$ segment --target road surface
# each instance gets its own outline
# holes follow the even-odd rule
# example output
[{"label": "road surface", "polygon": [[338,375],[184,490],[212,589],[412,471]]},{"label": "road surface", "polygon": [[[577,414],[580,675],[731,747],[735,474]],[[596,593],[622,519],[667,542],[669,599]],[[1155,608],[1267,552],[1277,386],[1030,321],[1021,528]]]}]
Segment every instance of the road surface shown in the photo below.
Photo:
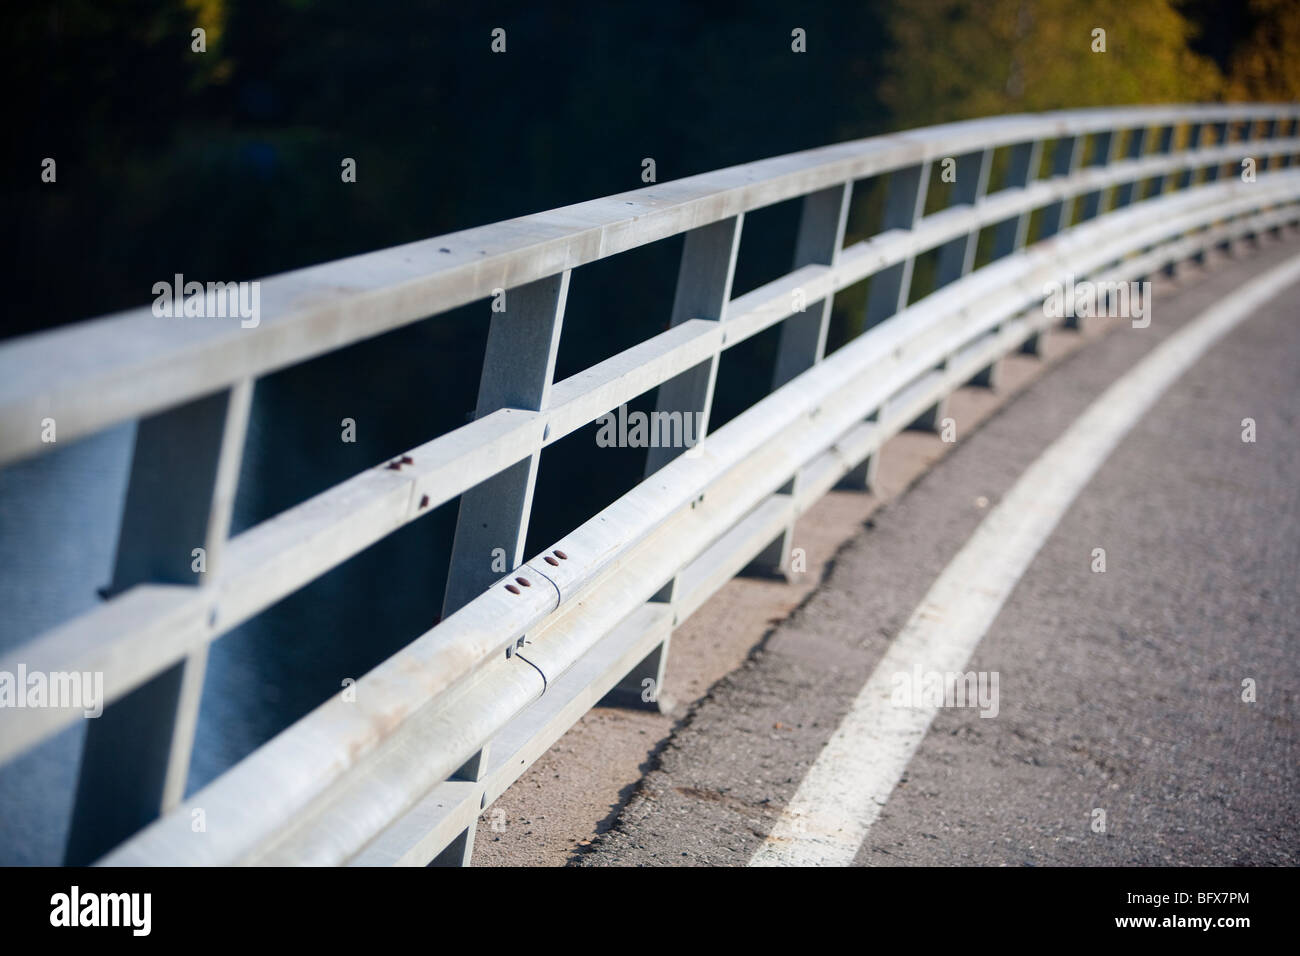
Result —
[{"label": "road surface", "polygon": [[[1156,299],[1149,329],[1120,328],[1078,352],[968,435],[957,420],[959,445],[904,494],[888,504],[837,554],[821,586],[740,667],[714,685],[677,727],[629,798],[577,861],[585,865],[737,865],[770,861],[774,828],[796,863],[955,865],[1296,864],[1299,854],[1296,639],[1300,618],[1300,284],[1275,295],[1200,356],[1134,423],[1050,530],[960,671],[998,677],[997,710],[943,705],[870,814],[868,826],[844,819],[848,837],[820,830],[863,793],[852,753],[835,755],[835,736],[894,640],[918,615],[932,587],[1030,467],[1121,377],[1215,303],[1230,303],[1252,279],[1300,254],[1296,239],[1263,245]],[[843,859],[818,857],[838,841],[850,848]],[[1254,441],[1243,440],[1243,419],[1254,420]]]}]

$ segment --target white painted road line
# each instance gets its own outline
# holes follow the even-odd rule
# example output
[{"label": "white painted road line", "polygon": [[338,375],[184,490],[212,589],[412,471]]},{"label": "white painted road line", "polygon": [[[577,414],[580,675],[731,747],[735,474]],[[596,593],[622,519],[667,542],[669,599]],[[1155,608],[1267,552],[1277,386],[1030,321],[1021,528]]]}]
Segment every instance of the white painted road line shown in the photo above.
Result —
[{"label": "white painted road line", "polygon": [[851,863],[937,713],[935,705],[899,706],[892,702],[897,674],[961,672],[1027,567],[1092,475],[1161,395],[1220,338],[1288,286],[1300,280],[1299,256],[1246,283],[1175,333],[1114,383],[1029,467],[944,570],[891,645],[809,771],[767,839],[750,861],[751,866],[832,866]]}]

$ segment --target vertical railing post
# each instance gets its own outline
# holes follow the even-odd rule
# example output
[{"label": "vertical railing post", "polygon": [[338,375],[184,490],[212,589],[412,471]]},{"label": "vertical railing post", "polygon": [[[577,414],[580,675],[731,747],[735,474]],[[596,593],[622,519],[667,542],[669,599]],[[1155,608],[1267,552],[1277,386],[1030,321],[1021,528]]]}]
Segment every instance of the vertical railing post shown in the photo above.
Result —
[{"label": "vertical railing post", "polygon": [[[893,171],[888,184],[880,232],[892,229],[911,229],[923,215],[930,176],[930,161],[925,161],[917,165]],[[893,315],[906,306],[915,262],[909,256],[905,261],[882,270],[871,279],[863,328],[871,328]],[[876,484],[880,451],[870,454],[841,478],[837,485],[841,490],[874,491]],[[879,412],[872,412],[866,420],[875,420]]]},{"label": "vertical railing post", "polygon": [[[1300,127],[1300,120],[1295,117],[1284,119],[1279,123],[1279,132],[1278,134],[1280,138],[1294,138],[1297,131],[1297,127]],[[1287,169],[1294,163],[1294,152],[1287,152],[1281,156],[1280,168]]]},{"label": "vertical railing post", "polygon": [[[1006,188],[1026,188],[1037,178],[1041,163],[1044,143],[1040,140],[1015,144],[1012,148],[1005,184]],[[1017,216],[1000,222],[994,227],[992,257],[994,261],[1024,248],[1027,242],[1033,210],[1027,210]],[[1041,355],[1041,333],[1034,333],[1021,344],[1020,351],[1026,354]]]},{"label": "vertical railing post", "polygon": [[[1177,124],[1170,124],[1160,128],[1159,137],[1155,145],[1154,155],[1165,157],[1172,156],[1177,132]],[[1157,198],[1165,192],[1168,184],[1174,179],[1173,173],[1163,173],[1153,176],[1149,183],[1147,198]],[[1163,271],[1166,276],[1172,277],[1177,274],[1178,262],[1171,261],[1164,266]]]},{"label": "vertical railing post", "polygon": [[[1148,131],[1146,127],[1131,129],[1128,139],[1127,145],[1124,151],[1124,158],[1128,160],[1140,160],[1144,152]],[[1120,209],[1132,203],[1135,197],[1139,181],[1135,179],[1123,182],[1115,189],[1113,209]]]},{"label": "vertical railing post", "polygon": [[[1227,144],[1230,125],[1227,121],[1212,123],[1215,146],[1223,146]],[[1221,160],[1206,167],[1205,181],[1210,182],[1218,180],[1225,165],[1224,161]]]},{"label": "vertical railing post", "polygon": [[[740,214],[690,231],[685,235],[671,317],[672,327],[693,319],[722,322],[726,321],[744,216]],[[703,440],[707,432],[720,356],[720,349],[706,360],[659,385],[655,408],[660,413],[680,413],[683,418],[682,436],[688,434],[686,415],[696,416],[697,427],[691,430],[696,442]],[[662,694],[662,679],[665,672],[670,638],[663,640],[601,701],[613,705],[666,710],[666,702]],[[668,446],[648,447],[645,473],[648,477],[687,450]],[[675,576],[651,600],[675,606],[679,597],[680,576]],[[652,680],[655,692],[649,701],[641,691],[646,679]]]},{"label": "vertical railing post", "polygon": [[[1161,127],[1154,151],[1154,155],[1169,157],[1173,151],[1177,126],[1172,124]],[[1168,182],[1172,179],[1172,175],[1168,173],[1161,173],[1151,178],[1146,198],[1155,198],[1163,194],[1166,190]]]},{"label": "vertical railing post", "polygon": [[[928,160],[917,165],[900,169],[891,174],[886,200],[881,232],[893,229],[912,229],[922,217],[925,207],[932,162]],[[865,328],[871,328],[905,308],[909,300],[915,258],[909,255],[902,263],[884,269],[872,279],[868,299]],[[936,428],[946,405],[945,398],[922,414],[912,426],[925,429]]]},{"label": "vertical railing post", "polygon": [[[930,176],[930,161],[897,170],[891,174],[887,190],[881,232],[897,229],[911,230],[923,215]],[[915,260],[909,255],[905,260],[882,270],[871,279],[866,310],[865,328],[870,329],[907,306]]]},{"label": "vertical railing post", "polygon": [[[1259,124],[1258,139],[1265,142],[1276,138],[1278,127],[1278,121],[1274,116],[1263,121]],[[1257,160],[1257,172],[1262,174],[1266,171],[1271,171],[1277,168],[1278,158],[1266,155],[1262,151]],[[1258,246],[1260,238],[1256,232],[1252,231],[1244,235],[1253,245]],[[1264,212],[1267,207],[1260,207],[1252,210],[1252,214]],[[1277,229],[1272,229],[1269,234],[1278,235]],[[1253,135],[1247,138],[1256,139]]]},{"label": "vertical railing post", "polygon": [[[875,492],[877,488],[877,479],[880,454],[878,450],[871,453],[843,476],[836,484],[838,490]],[[879,411],[874,411],[866,418],[867,422],[878,421]]]},{"label": "vertical railing post", "polygon": [[[1189,125],[1187,150],[1191,155],[1200,150],[1205,141],[1205,134],[1208,127],[1212,132],[1215,128],[1209,124],[1197,122]],[[1208,179],[1208,168],[1193,163],[1185,168],[1180,177],[1179,184],[1179,189],[1189,189],[1196,185],[1202,178],[1202,173]],[[1206,255],[1204,248],[1192,255],[1190,261],[1200,266],[1204,266]],[[1219,144],[1216,138],[1215,146]]]},{"label": "vertical railing post", "polygon": [[[725,321],[743,222],[743,214],[691,230],[685,237],[671,319],[672,327],[693,319]],[[694,433],[697,441],[702,440],[707,431],[720,355],[716,354],[659,386],[656,411],[696,415],[699,427]],[[660,446],[648,448],[645,475],[649,476],[682,453],[684,449]]]},{"label": "vertical railing post", "polygon": [[[1267,138],[1271,140],[1280,140],[1286,137],[1284,131],[1289,124],[1288,120],[1282,117],[1272,117],[1267,128]],[[1268,168],[1271,171],[1286,169],[1288,156],[1284,154],[1275,154],[1269,159]],[[1269,228],[1269,235],[1276,239],[1281,238],[1282,230],[1280,224]]]},{"label": "vertical railing post", "polygon": [[[1264,142],[1278,138],[1278,132],[1280,125],[1278,118],[1270,118],[1264,122],[1259,138]],[[1259,167],[1260,171],[1276,169],[1280,162],[1280,157],[1276,156],[1260,156]]]},{"label": "vertical railing post", "polygon": [[[1279,135],[1288,138],[1294,139],[1300,131],[1300,117],[1292,116],[1283,120],[1279,127]],[[1296,163],[1300,155],[1293,149],[1282,156],[1281,168],[1287,169]],[[1300,230],[1300,223],[1295,223],[1293,228]]]},{"label": "vertical railing post", "polygon": [[[1228,145],[1232,138],[1233,131],[1238,128],[1236,123],[1231,121],[1224,121],[1213,124],[1216,146]],[[1206,182],[1216,182],[1222,178],[1225,168],[1231,170],[1235,164],[1230,160],[1221,160],[1206,169]],[[1218,243],[1216,248],[1226,255],[1232,255],[1233,245],[1232,240],[1225,240]],[[1215,223],[1208,223],[1205,228],[1212,228]],[[1205,257],[1199,256],[1198,261],[1203,262]]]},{"label": "vertical railing post", "polygon": [[[1191,123],[1188,128],[1188,138],[1185,151],[1192,154],[1199,150],[1203,139],[1204,123]],[[1181,172],[1176,189],[1187,189],[1196,183],[1199,167],[1190,164]]]},{"label": "vertical railing post", "polygon": [[[1043,143],[1040,139],[1029,142],[1017,144],[1012,147],[1006,181],[1006,188],[1025,188],[1036,179],[1041,162]],[[996,260],[1023,248],[1027,241],[1032,210],[1028,210],[1016,216],[998,223],[994,228],[992,258]]]},{"label": "vertical railing post", "polygon": [[477,821],[462,831],[438,853],[427,866],[431,868],[454,867],[468,867],[471,863],[476,832]]},{"label": "vertical railing post", "polygon": [[[792,269],[814,264],[832,266],[837,261],[842,244],[852,190],[850,182],[812,193],[804,198]],[[821,360],[824,354],[833,300],[833,293],[785,319],[782,325],[771,389],[776,390]]]},{"label": "vertical railing post", "polygon": [[[228,535],[251,401],[252,383],[246,379],[225,390],[139,421],[112,579],[104,593],[108,598],[145,583],[210,587],[220,572],[221,555]],[[67,865],[88,865],[183,799],[201,698],[207,658],[206,645],[105,708],[99,719],[88,722],[65,857]]]},{"label": "vertical railing post", "polygon": [[[1052,157],[1052,175],[1054,179],[1070,176],[1078,170],[1083,153],[1084,137],[1076,135],[1060,137],[1054,145]],[[1069,227],[1072,220],[1075,198],[1065,198],[1048,204],[1043,211],[1038,239],[1046,239]]]},{"label": "vertical railing post", "polygon": [[[504,310],[493,314],[489,329],[474,416],[480,418],[505,407],[540,412],[548,406],[571,274],[569,270],[504,291]],[[443,618],[451,615],[489,587],[501,575],[500,558],[504,553],[506,570],[511,571],[522,565],[541,451],[541,435],[525,457],[461,495],[443,604]],[[431,866],[470,866],[476,826],[474,821],[431,862]],[[454,779],[481,781],[487,770],[490,743],[477,752],[453,775]]]},{"label": "vertical railing post", "polygon": [[[567,271],[505,291],[505,310],[492,314],[475,412],[477,419],[506,407],[538,412],[547,408],[570,278]],[[490,586],[503,573],[492,566],[503,550],[507,572],[522,565],[540,452],[540,443],[526,457],[464,493],[461,497],[443,605],[443,617],[448,617]]]},{"label": "vertical railing post", "polygon": [[[1095,134],[1093,153],[1088,164],[1090,168],[1103,168],[1110,165],[1117,153],[1122,130],[1108,130]],[[1092,191],[1083,196],[1080,222],[1091,220],[1106,210],[1106,199],[1112,190],[1108,188]]]},{"label": "vertical railing post", "polygon": [[[1088,168],[1106,168],[1115,160],[1119,148],[1122,130],[1115,129],[1097,133],[1094,137],[1094,149],[1088,164]],[[1108,206],[1108,200],[1114,190],[1111,186],[1089,192],[1083,196],[1079,219],[1080,223],[1088,221],[1105,212]],[[1081,319],[1076,315],[1066,315],[1062,326],[1067,329],[1082,329]]]},{"label": "vertical railing post", "polygon": [[[991,167],[993,149],[984,149],[957,157],[955,168],[955,179],[948,208],[963,205],[975,206],[986,194]],[[976,255],[980,231],[977,229],[941,245],[938,254],[935,289],[940,289],[970,272]]]},{"label": "vertical railing post", "polygon": [[[1139,161],[1145,151],[1149,129],[1144,126],[1130,130],[1123,152],[1123,159],[1130,161]],[[1120,209],[1132,203],[1135,198],[1140,198],[1138,190],[1142,180],[1136,178],[1123,180],[1114,190],[1112,209]],[[1112,153],[1117,153],[1119,146],[1119,133],[1116,131]],[[1139,277],[1139,281],[1145,280],[1144,276]],[[1166,132],[1171,132],[1172,128],[1168,128]]]},{"label": "vertical railing post", "polygon": [[[648,655],[621,679],[599,702],[601,706],[610,706],[641,710],[667,712],[670,708],[668,700],[663,694],[664,684],[671,638],[671,634],[652,648]],[[660,593],[653,600],[671,605],[671,598]]]},{"label": "vertical railing post", "polygon": [[[955,169],[956,176],[948,208],[962,205],[974,206],[986,195],[991,170],[993,149],[988,148],[957,157]],[[980,230],[975,229],[965,235],[945,243],[938,250],[935,289],[939,289],[969,273],[973,267],[977,252]],[[993,363],[976,374],[972,380],[972,384],[991,388],[995,387],[997,363]]]},{"label": "vertical railing post", "polygon": [[[804,197],[792,268],[797,269],[810,264],[834,266],[840,254],[851,201],[852,182],[819,191]],[[823,359],[834,294],[829,295],[783,321],[771,388],[776,390]],[[793,522],[758,555],[746,570],[752,573],[784,575],[788,573],[794,526]],[[794,494],[799,487],[800,475],[796,474],[778,493]]]}]

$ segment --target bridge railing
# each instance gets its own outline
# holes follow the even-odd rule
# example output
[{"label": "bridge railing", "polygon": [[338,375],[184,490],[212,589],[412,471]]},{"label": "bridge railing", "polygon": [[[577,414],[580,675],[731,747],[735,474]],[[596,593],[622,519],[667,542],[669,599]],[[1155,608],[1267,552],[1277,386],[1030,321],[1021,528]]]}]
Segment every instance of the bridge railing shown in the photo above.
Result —
[{"label": "bridge railing", "polygon": [[[106,603],[5,656],[0,670],[102,672],[109,709],[88,728],[68,858],[116,863],[452,864],[469,860],[476,817],[593,704],[660,687],[672,629],[746,565],[783,569],[796,516],[831,487],[868,487],[884,440],[910,424],[941,422],[946,395],[969,380],[990,384],[997,359],[1015,349],[1032,351],[1052,319],[1041,309],[1047,282],[1136,279],[1239,238],[1300,221],[1299,106],[1253,104],[1101,109],[995,118],[922,129],[779,157],[263,279],[258,324],[170,322],[144,308],[0,345],[0,465],[43,451],[42,422],[54,418],[61,442],[130,419],[140,420],[116,564]],[[459,496],[460,508],[442,621],[188,799],[183,794],[209,643],[398,529]],[[507,311],[492,314],[475,419],[233,537],[227,535],[253,383],[258,377],[496,293],[504,289]],[[658,412],[699,420],[703,441],[650,449],[642,483],[527,562],[523,550],[541,450],[656,387]],[[585,264],[681,233],[685,236],[670,329],[562,381],[553,380],[570,274]],[[791,272],[741,296],[731,285],[746,212],[801,197],[802,211]],[[770,395],[714,432],[706,431],[718,363],[726,350],[779,323],[780,339]],[[0,709],[0,760],[8,760],[79,717],[69,709]],[[859,243],[843,240],[855,182],[888,175],[882,230]],[[870,278],[862,334],[824,355],[834,294]],[[934,165],[956,173],[947,209],[924,214]],[[937,249],[933,290],[917,298],[914,263]],[[491,573],[492,550],[506,544],[512,572]],[[1007,150],[1000,189],[988,191],[996,152]],[[191,552],[202,544],[208,568],[196,584]],[[988,229],[992,261],[976,269],[978,244]],[[192,810],[203,809],[206,834],[191,830]]]}]

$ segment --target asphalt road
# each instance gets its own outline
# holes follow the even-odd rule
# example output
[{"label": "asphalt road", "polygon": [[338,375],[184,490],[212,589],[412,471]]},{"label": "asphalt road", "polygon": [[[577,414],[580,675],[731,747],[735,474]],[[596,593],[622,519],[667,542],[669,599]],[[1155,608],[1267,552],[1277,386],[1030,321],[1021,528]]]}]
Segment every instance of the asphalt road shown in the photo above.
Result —
[{"label": "asphalt road", "polygon": [[[965,668],[999,676],[998,715],[984,718],[976,707],[942,707],[853,860],[858,865],[1296,864],[1300,851],[1296,641],[1300,622],[1300,287],[1292,287],[1214,346],[1165,393],[1093,476],[1032,561]],[[1165,338],[1252,277],[1300,252],[1295,238],[1248,252],[1188,284],[1161,289],[1149,329],[1122,327],[1075,354],[968,435],[957,420],[959,445],[906,493],[889,503],[839,552],[820,587],[735,671],[718,682],[677,728],[613,824],[578,861],[584,865],[745,865],[760,847],[887,648],[950,561],[1029,465],[1113,382]],[[1244,418],[1255,419],[1256,441],[1242,441]],[[1095,571],[1095,548],[1105,548],[1106,571]],[[1253,681],[1254,700],[1242,699],[1246,680]]]}]

